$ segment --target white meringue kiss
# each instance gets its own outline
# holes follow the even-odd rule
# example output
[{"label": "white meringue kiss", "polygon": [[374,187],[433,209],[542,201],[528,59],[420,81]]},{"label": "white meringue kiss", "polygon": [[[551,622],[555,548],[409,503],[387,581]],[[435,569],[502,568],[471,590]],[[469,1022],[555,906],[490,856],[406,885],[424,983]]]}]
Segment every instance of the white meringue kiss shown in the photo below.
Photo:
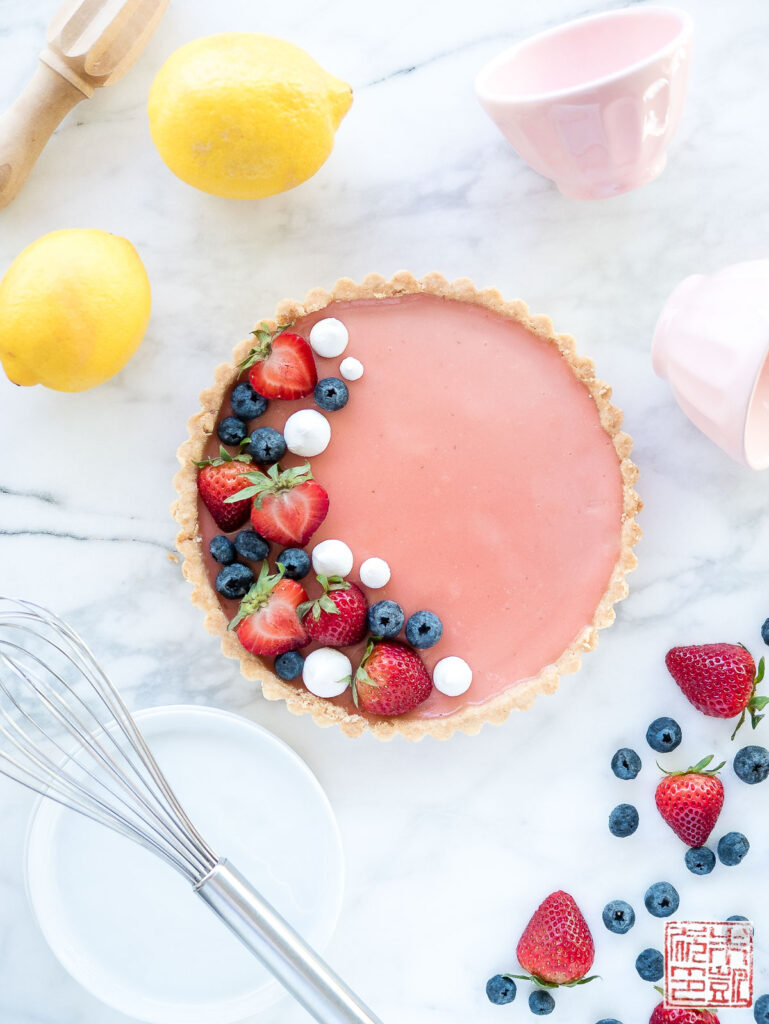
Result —
[{"label": "white meringue kiss", "polygon": [[438,661],[433,670],[433,684],[438,691],[450,697],[462,695],[468,690],[472,682],[472,671],[467,662],[457,656],[450,656]]},{"label": "white meringue kiss", "polygon": [[294,454],[305,457],[312,457],[320,454],[327,448],[331,437],[331,427],[329,421],[318,411],[310,409],[304,409],[291,414],[285,424],[283,433],[288,450]]},{"label": "white meringue kiss", "polygon": [[361,564],[359,572],[361,582],[367,587],[371,589],[379,589],[385,586],[389,581],[391,577],[391,572],[389,564],[383,559],[376,557],[372,557],[367,559]]},{"label": "white meringue kiss", "polygon": [[327,699],[341,695],[349,686],[352,669],[351,662],[341,651],[330,648],[318,648],[307,655],[303,666],[302,677],[305,687],[316,696]]},{"label": "white meringue kiss", "polygon": [[328,539],[316,545],[312,552],[312,563],[315,573],[321,575],[347,577],[352,570],[354,561],[353,552],[347,544],[337,539]]},{"label": "white meringue kiss", "polygon": [[363,375],[364,371],[364,367],[361,361],[353,357],[346,357],[340,364],[340,372],[343,378],[350,381],[354,381],[360,379]]},{"label": "white meringue kiss", "polygon": [[349,339],[348,331],[343,323],[335,318],[325,318],[315,323],[310,332],[309,341],[312,348],[320,357],[332,358],[340,355],[346,349]]}]

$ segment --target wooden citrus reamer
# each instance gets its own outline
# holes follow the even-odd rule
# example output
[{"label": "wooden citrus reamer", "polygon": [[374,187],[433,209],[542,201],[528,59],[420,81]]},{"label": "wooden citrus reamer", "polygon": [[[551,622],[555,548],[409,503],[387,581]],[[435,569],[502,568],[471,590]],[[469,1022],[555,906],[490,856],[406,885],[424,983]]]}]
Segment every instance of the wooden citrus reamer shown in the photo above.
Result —
[{"label": "wooden citrus reamer", "polygon": [[66,0],[49,25],[45,48],[41,54],[38,68],[22,94],[0,118],[0,209],[15,198],[52,133],[67,113],[82,100],[91,97],[96,88],[111,85],[129,69],[141,53],[166,9],[169,0]]}]

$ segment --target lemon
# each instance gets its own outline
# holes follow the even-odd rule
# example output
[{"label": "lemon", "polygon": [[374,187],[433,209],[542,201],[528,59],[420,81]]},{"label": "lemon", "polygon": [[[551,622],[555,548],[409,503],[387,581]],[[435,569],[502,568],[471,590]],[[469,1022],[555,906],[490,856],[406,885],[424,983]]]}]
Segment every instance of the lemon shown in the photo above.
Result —
[{"label": "lemon", "polygon": [[31,244],[18,255],[0,283],[0,360],[10,381],[25,386],[40,384],[58,391],[75,392],[91,388],[116,374],[136,351],[144,335],[150,315],[151,299],[148,277],[136,250],[128,240],[100,230],[73,229],[51,232]]},{"label": "lemon", "polygon": [[261,198],[290,189],[311,177],[322,166],[332,150],[335,132],[352,101],[351,87],[325,71],[301,48],[275,37],[249,33],[225,33],[197,39],[176,50],[159,71],[150,90],[148,109],[152,137],[164,162],[182,180],[206,192],[230,198],[247,199]]}]

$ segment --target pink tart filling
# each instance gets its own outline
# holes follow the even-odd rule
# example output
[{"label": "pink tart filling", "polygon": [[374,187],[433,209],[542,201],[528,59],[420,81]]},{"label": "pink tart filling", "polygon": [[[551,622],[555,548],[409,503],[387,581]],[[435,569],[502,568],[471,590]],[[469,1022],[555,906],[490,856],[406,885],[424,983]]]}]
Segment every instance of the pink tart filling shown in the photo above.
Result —
[{"label": "pink tart filling", "polygon": [[[476,305],[420,293],[396,298],[335,302],[291,327],[306,339],[315,321],[334,316],[346,325],[351,339],[343,357],[316,359],[319,377],[339,375],[340,358],[357,357],[366,368],[362,377],[349,383],[350,400],[342,410],[326,414],[333,430],[328,449],[310,460],[315,477],[330,495],[329,515],[308,543],[308,551],[323,539],[339,538],[351,547],[356,560],[350,579],[359,584],[358,567],[374,555],[388,561],[393,575],[385,588],[365,591],[371,603],[391,597],[409,614],[421,609],[433,610],[443,622],[443,639],[421,654],[428,670],[449,654],[463,658],[473,670],[472,686],[462,697],[448,697],[435,690],[409,717],[430,718],[450,715],[463,705],[483,703],[534,676],[555,660],[589,627],[620,555],[623,491],[619,459],[590,394],[555,346],[508,319]],[[311,398],[299,401],[272,401],[266,414],[249,425],[282,428],[289,415],[301,408],[316,408]],[[197,503],[205,563],[212,588],[219,567],[208,553],[209,539],[220,532],[201,500]],[[227,618],[233,618],[239,603],[218,597]],[[303,583],[312,598],[320,592],[311,573]],[[355,666],[366,645],[346,650]],[[334,702],[353,709],[349,690]],[[295,466],[305,460],[289,455],[281,464]],[[205,453],[216,453],[219,444],[214,434]],[[226,399],[220,415],[232,413]]]}]

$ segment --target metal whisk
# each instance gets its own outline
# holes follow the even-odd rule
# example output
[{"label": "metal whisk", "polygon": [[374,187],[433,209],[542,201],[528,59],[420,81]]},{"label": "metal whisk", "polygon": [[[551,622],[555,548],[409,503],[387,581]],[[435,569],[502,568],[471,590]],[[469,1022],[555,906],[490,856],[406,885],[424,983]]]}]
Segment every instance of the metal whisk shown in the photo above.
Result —
[{"label": "metal whisk", "polygon": [[320,1024],[382,1024],[322,960],[234,867],[221,857],[201,837],[178,802],[121,697],[82,639],[58,616],[30,602],[0,597],[0,772],[31,789],[127,837],[162,858],[188,880],[196,893]]}]

